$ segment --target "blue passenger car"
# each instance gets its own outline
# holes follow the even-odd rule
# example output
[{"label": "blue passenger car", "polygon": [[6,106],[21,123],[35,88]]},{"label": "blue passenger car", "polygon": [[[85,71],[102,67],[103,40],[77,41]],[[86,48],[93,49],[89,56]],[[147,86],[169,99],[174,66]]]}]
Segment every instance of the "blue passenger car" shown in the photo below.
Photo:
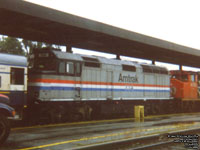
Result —
[{"label": "blue passenger car", "polygon": [[22,56],[15,55],[9,54],[2,54],[1,52],[0,57],[0,94],[4,94],[8,96],[10,100],[10,104],[9,105],[13,107],[17,111],[18,115],[21,115],[24,107],[26,107],[27,99],[26,100],[27,90],[27,61],[26,57]]}]

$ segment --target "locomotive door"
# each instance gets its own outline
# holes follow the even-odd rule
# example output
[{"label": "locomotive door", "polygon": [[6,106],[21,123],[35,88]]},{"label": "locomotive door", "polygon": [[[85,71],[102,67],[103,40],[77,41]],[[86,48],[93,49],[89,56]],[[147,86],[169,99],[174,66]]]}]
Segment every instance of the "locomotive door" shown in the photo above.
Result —
[{"label": "locomotive door", "polygon": [[107,92],[107,99],[112,99],[113,95],[113,72],[111,71],[107,71],[107,77],[106,75],[107,84],[107,88],[106,86]]},{"label": "locomotive door", "polygon": [[81,79],[80,77],[75,77],[75,91],[74,96],[75,94],[75,100],[80,100],[81,92],[81,86],[80,88],[81,84],[80,78]]},{"label": "locomotive door", "polygon": [[81,98],[81,69],[82,71],[81,67],[81,63],[80,62],[76,62],[75,65],[75,86],[74,84],[75,88],[74,86],[75,90],[75,94],[74,92],[75,96],[75,100],[80,100]]}]

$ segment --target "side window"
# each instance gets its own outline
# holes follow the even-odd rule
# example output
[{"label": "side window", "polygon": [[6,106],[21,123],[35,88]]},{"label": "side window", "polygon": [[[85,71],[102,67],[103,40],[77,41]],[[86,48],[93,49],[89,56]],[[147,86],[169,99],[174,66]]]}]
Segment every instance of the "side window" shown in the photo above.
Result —
[{"label": "side window", "polygon": [[69,75],[73,75],[80,76],[81,72],[81,64],[80,62],[76,62],[68,61],[66,62],[62,61],[64,62],[59,62],[58,74],[59,73]]},{"label": "side window", "polygon": [[65,73],[65,62],[60,62],[59,65],[59,73]]},{"label": "side window", "polygon": [[76,75],[79,76],[81,75],[81,65],[78,61],[76,64]]},{"label": "side window", "polygon": [[69,74],[74,74],[74,63],[72,62],[67,62],[66,65],[66,73]]},{"label": "side window", "polygon": [[24,69],[22,68],[11,68],[11,84],[16,85],[24,85]]}]

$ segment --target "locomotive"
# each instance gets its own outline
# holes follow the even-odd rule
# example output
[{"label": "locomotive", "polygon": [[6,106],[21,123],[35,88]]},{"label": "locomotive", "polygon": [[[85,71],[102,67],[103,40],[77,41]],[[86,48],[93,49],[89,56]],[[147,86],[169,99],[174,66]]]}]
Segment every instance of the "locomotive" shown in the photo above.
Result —
[{"label": "locomotive", "polygon": [[[116,59],[109,59],[102,57],[68,53],[57,49],[47,48],[35,49],[29,58],[28,70],[27,74],[27,62],[25,58],[20,56],[16,56],[6,60],[13,61],[12,65],[7,62],[1,63],[1,86],[0,88],[2,92],[10,96],[12,106],[22,115],[27,119],[49,122],[61,122],[69,120],[85,120],[103,118],[108,118],[128,116],[133,116],[134,106],[139,105],[143,105],[145,109],[145,114],[161,114],[193,111],[198,111],[200,103],[199,96],[199,74],[195,72],[182,71],[178,70],[169,72],[166,68],[154,65]],[[3,59],[5,54],[1,54]]]},{"label": "locomotive", "polygon": [[[44,49],[35,49],[30,58],[28,87],[29,91],[29,99],[32,103],[37,102],[40,109],[40,114],[48,114],[50,120],[56,121],[58,119],[86,119],[97,118],[100,116],[118,116],[128,114],[132,116],[134,105],[145,105],[145,114],[147,114],[178,112],[177,108],[182,109],[182,98],[187,98],[191,100],[189,103],[189,108],[192,101],[197,101],[199,97],[179,97],[176,93],[180,93],[178,85],[179,81],[176,74],[181,71],[169,72],[166,68],[148,64],[141,64],[136,62],[114,59],[109,59],[102,57],[75,54],[64,52],[54,49],[42,48]],[[191,82],[197,82],[196,80],[192,81],[190,79],[188,84],[193,84],[193,86],[197,86],[197,84]]]}]

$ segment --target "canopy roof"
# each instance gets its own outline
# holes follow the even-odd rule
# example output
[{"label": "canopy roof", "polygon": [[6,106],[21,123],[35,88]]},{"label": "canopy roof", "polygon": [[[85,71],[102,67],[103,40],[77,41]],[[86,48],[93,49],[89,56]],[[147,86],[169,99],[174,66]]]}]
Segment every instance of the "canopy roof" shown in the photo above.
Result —
[{"label": "canopy roof", "polygon": [[200,67],[200,52],[196,49],[191,48],[179,45],[169,42],[144,35],[105,24],[80,17],[56,10],[30,3],[25,1],[19,0],[0,0],[0,34],[16,37],[24,38],[24,39],[37,41],[44,42],[61,45],[69,45],[73,47],[93,50],[102,52],[111,53],[132,57],[147,59],[170,63],[185,65],[185,66]]}]

